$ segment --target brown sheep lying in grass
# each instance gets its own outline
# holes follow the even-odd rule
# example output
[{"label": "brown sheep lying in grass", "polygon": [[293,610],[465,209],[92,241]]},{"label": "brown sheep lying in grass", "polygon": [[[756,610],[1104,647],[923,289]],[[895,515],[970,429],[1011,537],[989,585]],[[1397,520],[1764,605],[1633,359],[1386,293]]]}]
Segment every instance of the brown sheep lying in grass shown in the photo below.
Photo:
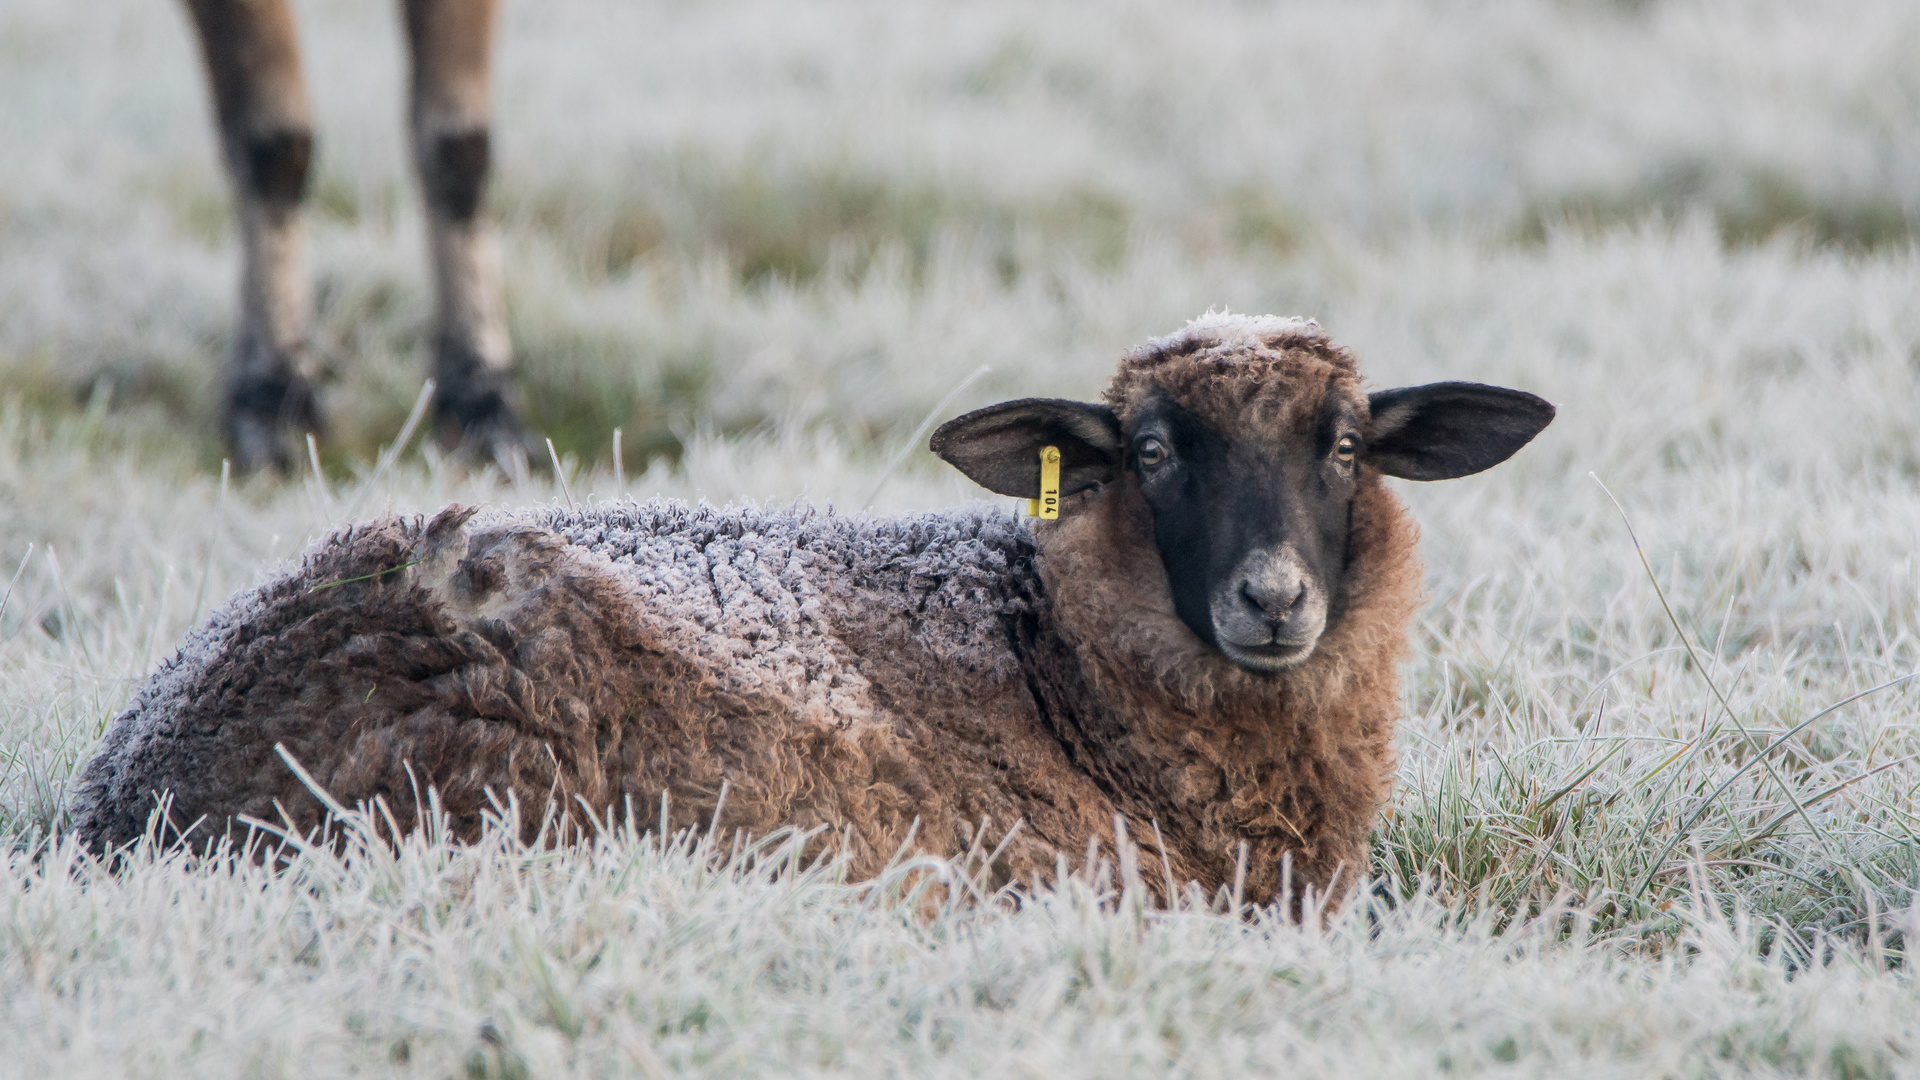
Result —
[{"label": "brown sheep lying in grass", "polygon": [[725,783],[722,830],[825,826],[847,843],[855,874],[876,873],[906,840],[933,854],[961,853],[986,821],[1005,842],[1000,872],[1023,882],[1097,840],[1111,846],[1118,814],[1151,860],[1212,892],[1232,882],[1244,843],[1247,899],[1275,899],[1288,861],[1294,885],[1323,891],[1366,870],[1368,829],[1391,784],[1400,659],[1421,581],[1412,525],[1381,476],[1439,480],[1502,462],[1551,421],[1552,406],[1521,392],[1457,382],[1364,395],[1352,358],[1309,321],[1211,315],[1126,355],[1102,403],[1010,401],[948,422],[932,438],[935,452],[996,493],[1034,495],[1044,446],[1062,454],[1059,519],[1026,521],[990,506],[894,519],[804,510],[720,510],[663,502],[479,514],[467,509],[355,527],[319,545],[299,570],[229,604],[141,689],[84,772],[72,812],[80,836],[98,850],[137,839],[167,792],[167,831],[204,845],[253,819],[316,828],[323,807],[274,750],[284,748],[344,804],[383,798],[403,830],[415,827],[418,792],[434,788],[456,835],[471,837],[511,795],[529,832],[552,806],[581,828],[587,814],[646,812],[666,794],[680,824],[710,822]]}]

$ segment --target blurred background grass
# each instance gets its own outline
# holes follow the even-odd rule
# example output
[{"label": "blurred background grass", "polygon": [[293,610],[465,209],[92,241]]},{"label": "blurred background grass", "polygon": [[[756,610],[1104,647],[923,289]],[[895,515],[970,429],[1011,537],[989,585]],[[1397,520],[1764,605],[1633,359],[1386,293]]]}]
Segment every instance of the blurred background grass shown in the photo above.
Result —
[{"label": "blurred background grass", "polygon": [[[994,364],[978,400],[1013,391],[1087,392],[1117,349],[1214,305],[1330,316],[1346,258],[1438,235],[1520,250],[1651,221],[1706,220],[1730,249],[1779,239],[1864,252],[1906,246],[1920,200],[1920,17],[1906,4],[1531,3],[1338,3],[616,4],[569,1],[508,6],[498,60],[497,174],[488,204],[506,251],[511,329],[533,422],[565,452],[600,457],[622,426],[629,471],[680,453],[695,427],[735,436],[774,425],[827,426],[859,446],[901,435],[973,365]],[[193,46],[182,13],[169,6],[21,0],[0,17],[0,84],[10,105],[0,126],[0,391],[38,410],[80,410],[102,393],[114,415],[152,421],[155,448],[218,468],[213,372],[228,348],[234,258],[231,225]],[[397,427],[422,377],[427,304],[418,199],[401,147],[402,60],[394,11],[369,0],[298,3],[320,128],[311,214],[332,463],[366,459]],[[1087,295],[1144,275],[1165,287],[1115,310],[1083,310]]]}]

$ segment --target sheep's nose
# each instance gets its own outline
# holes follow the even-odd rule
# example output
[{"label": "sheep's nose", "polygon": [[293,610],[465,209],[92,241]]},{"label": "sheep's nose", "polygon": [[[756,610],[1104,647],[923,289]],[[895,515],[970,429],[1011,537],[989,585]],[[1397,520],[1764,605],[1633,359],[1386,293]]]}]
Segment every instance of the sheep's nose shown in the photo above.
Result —
[{"label": "sheep's nose", "polygon": [[1243,583],[1241,590],[1242,596],[1261,612],[1267,621],[1277,627],[1283,627],[1301,611],[1306,597],[1306,583],[1297,577],[1287,575],[1268,579],[1253,578]]},{"label": "sheep's nose", "polygon": [[1215,640],[1228,655],[1241,663],[1264,663],[1283,653],[1290,658],[1274,661],[1284,666],[1310,651],[1324,629],[1327,609],[1323,594],[1297,555],[1286,547],[1276,547],[1251,551],[1232,574],[1223,578],[1210,603]]}]

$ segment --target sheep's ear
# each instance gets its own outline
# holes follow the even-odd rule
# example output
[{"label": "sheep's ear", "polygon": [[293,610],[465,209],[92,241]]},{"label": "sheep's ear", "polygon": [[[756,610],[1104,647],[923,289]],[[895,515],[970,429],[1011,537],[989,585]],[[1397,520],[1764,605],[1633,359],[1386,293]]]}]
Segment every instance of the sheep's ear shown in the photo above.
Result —
[{"label": "sheep's ear", "polygon": [[1055,399],[1019,399],[984,408],[946,422],[931,435],[930,450],[982,486],[1001,495],[1032,498],[1040,493],[1040,453],[1045,446],[1057,446],[1062,454],[1061,493],[1063,497],[1112,480],[1122,461],[1122,436],[1116,415],[1106,406]]},{"label": "sheep's ear", "polygon": [[1520,391],[1475,383],[1445,382],[1378,392],[1369,396],[1371,418],[1365,437],[1365,458],[1386,475],[1421,481],[1457,478],[1482,471],[1507,459],[1547,426],[1555,416],[1555,407],[1537,396]]}]

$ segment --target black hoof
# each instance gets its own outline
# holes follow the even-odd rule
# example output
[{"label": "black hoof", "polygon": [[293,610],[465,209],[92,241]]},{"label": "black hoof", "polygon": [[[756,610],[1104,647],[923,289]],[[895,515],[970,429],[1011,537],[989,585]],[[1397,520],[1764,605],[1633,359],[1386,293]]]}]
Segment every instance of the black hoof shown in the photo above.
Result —
[{"label": "black hoof", "polygon": [[440,441],[458,456],[474,463],[496,463],[510,476],[523,476],[530,466],[537,468],[545,463],[545,448],[529,435],[519,415],[512,384],[502,371],[482,369],[469,371],[464,378],[442,380],[436,393],[436,419]]},{"label": "black hoof", "polygon": [[229,382],[224,409],[224,429],[229,456],[237,470],[243,473],[265,470],[290,473],[303,455],[304,435],[324,431],[311,383],[304,376],[291,372],[240,375]]}]

